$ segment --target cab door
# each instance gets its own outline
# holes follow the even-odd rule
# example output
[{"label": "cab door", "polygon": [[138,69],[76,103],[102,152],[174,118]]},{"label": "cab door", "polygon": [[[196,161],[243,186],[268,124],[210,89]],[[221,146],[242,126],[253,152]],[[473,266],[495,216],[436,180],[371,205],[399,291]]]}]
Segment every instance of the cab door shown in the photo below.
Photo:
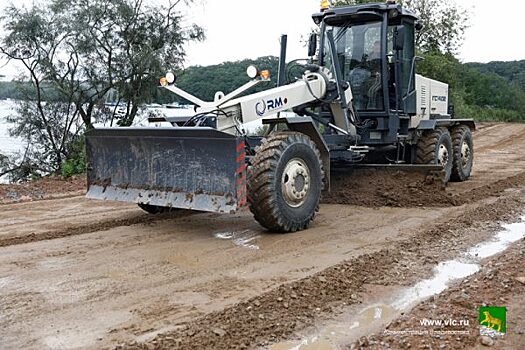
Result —
[{"label": "cab door", "polygon": [[[415,114],[415,73],[412,69],[415,54],[414,35],[414,21],[407,19],[402,19],[399,24],[391,23],[389,24],[387,44],[388,52],[387,56],[389,60],[389,104],[391,110],[397,109],[404,114]],[[395,47],[396,35],[399,37],[401,31],[403,39],[403,44],[401,49]]]}]

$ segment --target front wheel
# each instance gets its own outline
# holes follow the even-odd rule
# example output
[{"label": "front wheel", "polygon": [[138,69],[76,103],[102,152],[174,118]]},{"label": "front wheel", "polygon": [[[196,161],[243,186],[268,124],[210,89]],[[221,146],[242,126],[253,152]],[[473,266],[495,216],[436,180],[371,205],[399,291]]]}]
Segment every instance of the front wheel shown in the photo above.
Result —
[{"label": "front wheel", "polygon": [[248,202],[256,220],[267,229],[274,232],[292,232],[305,229],[309,226],[319,208],[319,203],[323,182],[324,172],[321,163],[319,150],[310,138],[302,133],[294,132],[281,132],[269,135],[257,149],[248,172]]}]

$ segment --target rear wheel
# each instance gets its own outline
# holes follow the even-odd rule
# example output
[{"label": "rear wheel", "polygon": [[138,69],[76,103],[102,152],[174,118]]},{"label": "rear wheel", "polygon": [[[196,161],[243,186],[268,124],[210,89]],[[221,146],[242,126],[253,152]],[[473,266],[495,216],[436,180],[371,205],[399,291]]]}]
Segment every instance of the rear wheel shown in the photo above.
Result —
[{"label": "rear wheel", "polygon": [[320,158],[320,154],[316,146],[308,136],[297,132],[280,132],[270,135],[256,150],[256,154],[248,171],[248,202],[256,220],[268,230],[276,232],[293,232],[307,228],[318,210],[324,175]]},{"label": "rear wheel", "polygon": [[138,206],[145,211],[151,214],[158,214],[176,211],[180,209],[176,208],[165,207],[159,206],[146,204],[140,203],[139,202]]},{"label": "rear wheel", "polygon": [[419,164],[435,164],[442,165],[444,174],[443,177],[443,182],[446,183],[450,180],[453,164],[453,149],[451,136],[447,128],[440,127],[433,130],[425,132],[420,139],[417,145],[416,158],[416,162]]},{"label": "rear wheel", "polygon": [[452,169],[451,180],[460,182],[467,180],[470,176],[473,164],[474,153],[472,133],[469,127],[464,125],[462,125],[452,129],[453,157],[453,165]]}]

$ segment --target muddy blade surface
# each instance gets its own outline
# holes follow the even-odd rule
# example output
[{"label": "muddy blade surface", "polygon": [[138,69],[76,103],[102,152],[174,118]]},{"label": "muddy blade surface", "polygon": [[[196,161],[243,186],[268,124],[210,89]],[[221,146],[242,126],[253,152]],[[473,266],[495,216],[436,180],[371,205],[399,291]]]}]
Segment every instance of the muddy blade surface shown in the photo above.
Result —
[{"label": "muddy blade surface", "polygon": [[210,128],[104,128],[91,130],[86,136],[87,177],[88,183],[87,198],[114,200],[178,208],[217,212],[233,212],[244,203],[244,149],[242,141],[235,137]]}]

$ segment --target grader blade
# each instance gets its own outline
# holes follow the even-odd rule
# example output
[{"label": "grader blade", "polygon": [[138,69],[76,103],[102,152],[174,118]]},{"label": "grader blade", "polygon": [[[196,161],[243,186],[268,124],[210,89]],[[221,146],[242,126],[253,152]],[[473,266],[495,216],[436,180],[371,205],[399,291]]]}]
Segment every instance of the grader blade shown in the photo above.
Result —
[{"label": "grader blade", "polygon": [[244,141],[240,138],[209,128],[106,128],[90,130],[86,135],[87,179],[88,183],[87,198],[113,200],[153,205],[157,206],[223,213],[234,212],[246,203],[246,172]]}]

